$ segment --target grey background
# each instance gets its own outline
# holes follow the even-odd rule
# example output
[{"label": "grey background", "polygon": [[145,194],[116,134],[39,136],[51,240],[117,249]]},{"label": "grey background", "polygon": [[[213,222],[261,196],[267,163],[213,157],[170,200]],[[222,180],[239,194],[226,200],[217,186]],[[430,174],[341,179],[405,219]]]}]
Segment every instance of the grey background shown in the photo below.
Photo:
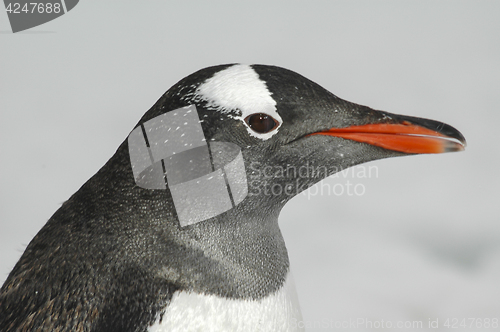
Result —
[{"label": "grey background", "polygon": [[438,319],[441,326],[447,318],[500,318],[500,241],[498,156],[500,27],[500,2],[476,1],[405,1],[195,2],[81,1],[71,12],[49,23],[18,34],[11,34],[5,10],[0,12],[0,120],[0,283],[4,280],[28,243],[56,209],[105,163],[147,109],[176,81],[205,66],[233,62],[274,64],[294,70],[310,78],[342,98],[382,110],[444,121],[460,129],[470,143],[463,153],[415,156],[371,162],[378,167],[378,176],[367,179],[355,177],[326,179],[326,185],[363,183],[366,191],[363,196],[300,195],[292,200],[283,211],[279,220],[286,240],[306,325],[313,331],[333,330],[335,322],[363,319],[379,322],[422,321],[425,328],[430,320]]}]

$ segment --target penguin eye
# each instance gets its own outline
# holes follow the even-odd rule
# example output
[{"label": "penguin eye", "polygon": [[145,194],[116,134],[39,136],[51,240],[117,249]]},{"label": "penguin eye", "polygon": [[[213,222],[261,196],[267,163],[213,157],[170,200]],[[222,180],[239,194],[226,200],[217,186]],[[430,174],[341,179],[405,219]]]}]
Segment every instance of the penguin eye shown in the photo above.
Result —
[{"label": "penguin eye", "polygon": [[256,113],[248,116],[245,120],[251,129],[258,133],[267,133],[276,128],[279,123],[275,119],[268,115],[263,113]]}]

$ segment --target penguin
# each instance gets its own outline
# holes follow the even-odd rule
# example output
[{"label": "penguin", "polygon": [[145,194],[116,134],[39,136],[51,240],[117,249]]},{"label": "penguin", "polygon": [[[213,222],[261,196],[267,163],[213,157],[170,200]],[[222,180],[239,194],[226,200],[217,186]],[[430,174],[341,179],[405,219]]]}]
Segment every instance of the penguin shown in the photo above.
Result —
[{"label": "penguin", "polygon": [[0,331],[135,331],[300,331],[301,315],[293,283],[287,251],[278,223],[279,211],[294,196],[334,173],[352,166],[377,159],[426,153],[439,153],[465,150],[465,137],[452,126],[437,121],[379,111],[343,100],[307,78],[287,69],[265,65],[226,64],[205,68],[184,78],[167,91],[143,116],[107,163],[59,208],[31,241],[0,290]]}]

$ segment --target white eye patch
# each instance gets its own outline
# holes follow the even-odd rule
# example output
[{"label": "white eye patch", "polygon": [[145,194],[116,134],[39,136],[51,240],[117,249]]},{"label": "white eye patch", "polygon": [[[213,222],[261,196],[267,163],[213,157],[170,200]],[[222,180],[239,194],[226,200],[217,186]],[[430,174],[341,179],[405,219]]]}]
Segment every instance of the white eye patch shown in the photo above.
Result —
[{"label": "white eye patch", "polygon": [[[230,116],[243,122],[251,136],[264,140],[268,139],[278,132],[278,130],[282,123],[282,120],[276,109],[276,101],[271,97],[271,93],[266,86],[265,81],[261,80],[256,72],[248,65],[237,64],[218,72],[212,77],[199,86],[195,92],[196,98],[207,102],[209,107],[215,107],[220,113],[229,114],[234,112],[239,113],[237,116],[231,115]],[[261,134],[252,130],[244,120],[248,116],[255,113],[262,113],[267,114],[277,120],[279,124],[276,129],[270,132]]]}]

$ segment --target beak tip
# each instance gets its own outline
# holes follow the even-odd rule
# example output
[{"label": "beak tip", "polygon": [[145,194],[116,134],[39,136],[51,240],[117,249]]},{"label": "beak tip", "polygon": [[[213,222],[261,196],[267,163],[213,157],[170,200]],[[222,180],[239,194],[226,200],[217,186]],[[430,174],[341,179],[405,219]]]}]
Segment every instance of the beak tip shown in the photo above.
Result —
[{"label": "beak tip", "polygon": [[461,140],[460,143],[452,141],[447,142],[447,143],[444,147],[444,151],[442,152],[457,152],[464,151],[467,145],[466,141],[465,140]]}]

